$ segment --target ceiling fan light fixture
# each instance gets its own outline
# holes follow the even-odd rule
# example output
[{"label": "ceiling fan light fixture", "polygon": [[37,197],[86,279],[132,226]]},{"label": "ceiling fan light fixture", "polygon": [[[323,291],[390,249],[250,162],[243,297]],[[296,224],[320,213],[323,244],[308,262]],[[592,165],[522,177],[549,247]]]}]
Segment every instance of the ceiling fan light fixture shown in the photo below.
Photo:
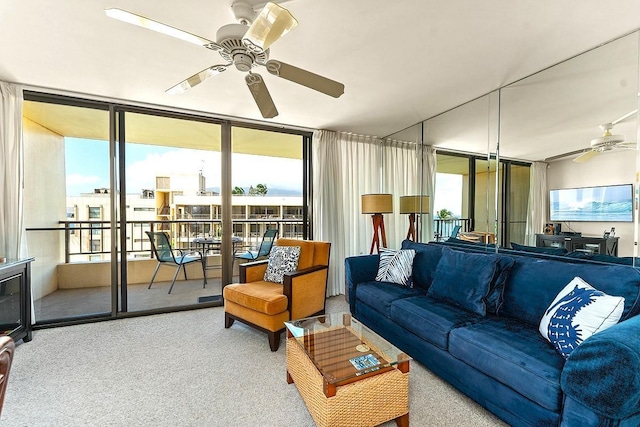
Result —
[{"label": "ceiling fan light fixture", "polygon": [[277,40],[297,26],[297,21],[287,9],[273,3],[269,2],[265,6],[244,35],[243,42],[248,49],[257,52],[261,52],[265,51]]}]

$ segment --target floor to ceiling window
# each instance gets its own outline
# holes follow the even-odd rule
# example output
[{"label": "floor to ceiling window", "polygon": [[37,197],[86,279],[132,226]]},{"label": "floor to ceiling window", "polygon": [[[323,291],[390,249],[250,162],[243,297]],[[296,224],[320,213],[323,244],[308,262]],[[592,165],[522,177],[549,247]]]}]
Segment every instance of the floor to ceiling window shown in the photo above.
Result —
[{"label": "floor to ceiling window", "polygon": [[[126,312],[168,311],[218,303],[225,273],[229,278],[227,282],[237,281],[237,264],[229,262],[235,254],[256,247],[265,228],[278,228],[282,237],[303,239],[309,235],[307,160],[306,155],[310,135],[245,127],[242,123],[226,123],[213,117],[203,117],[27,92],[25,96],[24,115],[25,143],[25,222],[30,256],[37,258],[31,270],[37,325],[73,321],[88,317],[117,317]],[[197,250],[204,257],[207,282],[204,287],[203,264],[199,262],[187,265],[186,276],[180,271],[169,294],[176,268],[162,263],[149,289],[159,259],[152,251],[148,232],[165,232],[174,252],[192,253]],[[224,211],[229,208],[233,245],[225,252],[223,248]],[[222,193],[225,188],[224,170],[228,174],[229,192],[236,194],[226,206]],[[225,164],[224,125],[230,130],[228,156],[229,162]]]},{"label": "floor to ceiling window", "polygon": [[[121,282],[120,309],[128,312],[196,304],[200,301],[207,301],[206,296],[221,294],[220,274],[222,257],[231,255],[220,252],[221,218],[221,193],[220,124],[128,111],[120,116],[124,140],[124,189],[120,189],[126,196],[125,216],[127,273]],[[202,264],[198,262],[185,264],[186,276],[173,264],[152,252],[149,233],[162,233],[166,235],[176,260],[185,255],[206,258],[207,285],[205,285]]]},{"label": "floor to ceiling window", "polygon": [[[236,241],[243,243],[243,248],[236,242],[236,253],[251,251],[258,252],[265,233],[268,229],[277,229],[279,238],[302,239],[307,237],[306,227],[308,223],[304,181],[305,173],[305,137],[297,134],[288,134],[236,126],[232,128],[232,182],[233,236]],[[234,270],[234,282],[238,279]],[[245,261],[238,258],[239,263]]]},{"label": "floor to ceiling window", "polygon": [[503,246],[510,247],[509,243],[513,242],[521,244],[525,244],[526,225],[528,210],[528,200],[530,188],[530,166],[527,164],[520,164],[513,162],[504,162],[505,167],[502,193],[505,199],[504,202],[508,209],[502,209],[502,224]]},{"label": "floor to ceiling window", "polygon": [[[109,114],[106,108],[90,103],[74,105],[57,104],[25,100],[23,107],[23,131],[25,151],[25,225],[27,229],[27,243],[29,254],[35,258],[32,268],[32,288],[36,319],[52,320],[111,312],[110,281],[109,270],[86,269],[89,262],[99,265],[108,265],[111,234],[108,221],[111,209],[109,186]],[[91,304],[73,304],[77,300],[82,300]],[[90,281],[98,285],[89,287],[83,285]],[[68,267],[73,263],[79,267],[72,270]]]},{"label": "floor to ceiling window", "polygon": [[[436,235],[436,240],[449,238],[455,226],[459,225],[462,232],[469,231],[480,232],[489,236],[485,241],[492,242],[497,238],[499,245],[507,247],[510,241],[521,243],[524,241],[528,204],[530,165],[508,160],[500,162],[500,199],[496,206],[496,161],[469,155],[439,152],[437,156],[436,192],[434,203],[434,216]],[[496,227],[496,218],[500,219],[501,227]],[[494,236],[497,230],[498,236]]]},{"label": "floor to ceiling window", "polygon": [[436,240],[443,240],[451,236],[458,225],[461,231],[469,231],[471,226],[469,203],[469,175],[470,161],[468,156],[453,155],[438,153],[436,162],[437,166],[434,205],[434,229],[436,236]]}]

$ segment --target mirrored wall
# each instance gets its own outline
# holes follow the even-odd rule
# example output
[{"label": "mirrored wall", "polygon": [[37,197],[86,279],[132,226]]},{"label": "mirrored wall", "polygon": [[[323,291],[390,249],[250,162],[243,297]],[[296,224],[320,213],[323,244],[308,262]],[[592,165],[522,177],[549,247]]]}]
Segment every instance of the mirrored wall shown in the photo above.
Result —
[{"label": "mirrored wall", "polygon": [[[430,195],[432,212],[424,220],[433,221],[433,235],[421,235],[422,241],[447,239],[458,225],[463,237],[467,234],[483,243],[510,248],[512,243],[531,246],[562,245],[568,236],[572,241],[568,248],[588,254],[614,255],[630,260],[637,256],[638,202],[635,188],[638,169],[638,142],[639,33],[635,32],[610,42],[436,116],[389,137],[423,144],[437,150],[437,184]],[[600,241],[606,237],[614,240]]]}]

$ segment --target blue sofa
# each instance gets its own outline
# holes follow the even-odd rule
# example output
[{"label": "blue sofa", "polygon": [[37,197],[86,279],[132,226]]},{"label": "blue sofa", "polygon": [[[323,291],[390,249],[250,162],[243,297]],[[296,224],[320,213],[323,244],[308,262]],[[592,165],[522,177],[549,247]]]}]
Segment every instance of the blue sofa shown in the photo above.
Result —
[{"label": "blue sofa", "polygon": [[[572,258],[524,254],[509,250],[481,249],[437,243],[422,244],[404,240],[401,248],[417,250],[413,265],[413,288],[375,280],[379,255],[357,256],[345,259],[347,294],[351,313],[362,322],[439,376],[512,426],[640,426],[640,315],[640,272],[634,268]],[[606,294],[625,297],[624,313],[619,323],[588,338],[565,360],[538,331],[538,325],[545,311],[558,293],[577,275]],[[462,307],[451,301],[446,292],[429,292],[438,266],[439,282],[446,276],[452,292],[456,292],[461,282],[482,288],[484,307]]]}]

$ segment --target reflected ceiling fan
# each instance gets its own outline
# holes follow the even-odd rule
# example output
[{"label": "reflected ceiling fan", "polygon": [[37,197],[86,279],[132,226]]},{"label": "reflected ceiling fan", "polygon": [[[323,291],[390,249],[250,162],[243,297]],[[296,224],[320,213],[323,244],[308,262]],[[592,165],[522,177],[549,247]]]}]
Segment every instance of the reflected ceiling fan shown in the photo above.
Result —
[{"label": "reflected ceiling fan", "polygon": [[105,13],[112,18],[158,32],[217,51],[224,60],[224,64],[213,65],[197,73],[167,90],[169,94],[182,93],[212,77],[225,71],[233,65],[239,71],[246,72],[245,81],[263,117],[270,118],[277,116],[278,112],[264,81],[260,75],[252,71],[253,67],[264,66],[269,73],[336,98],[344,94],[344,85],[338,82],[280,61],[269,59],[269,47],[276,41],[297,26],[297,21],[288,10],[274,3],[267,3],[258,15],[250,4],[236,1],[231,7],[238,23],[225,25],[218,29],[215,42],[179,29],[121,9],[105,9]]},{"label": "reflected ceiling fan", "polygon": [[600,125],[600,127],[604,132],[602,136],[591,140],[591,148],[572,160],[578,163],[585,162],[602,153],[616,149],[636,149],[636,143],[634,142],[625,141],[625,135],[620,135],[612,134],[611,131],[615,125],[631,117],[636,114],[638,110],[636,109],[611,122]]}]

